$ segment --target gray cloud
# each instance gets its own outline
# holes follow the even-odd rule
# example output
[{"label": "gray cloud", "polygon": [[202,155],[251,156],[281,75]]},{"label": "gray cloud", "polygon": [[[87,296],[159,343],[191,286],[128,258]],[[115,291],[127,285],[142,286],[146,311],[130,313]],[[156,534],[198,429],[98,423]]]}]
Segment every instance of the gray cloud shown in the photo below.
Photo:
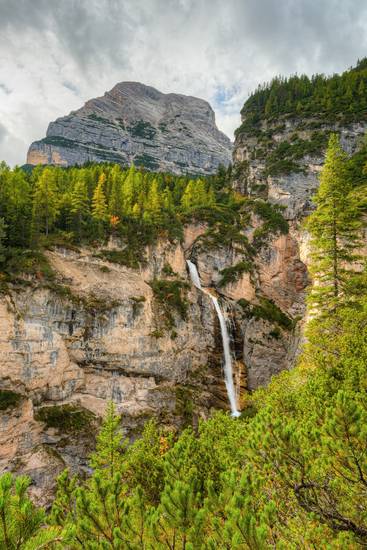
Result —
[{"label": "gray cloud", "polygon": [[[276,74],[331,72],[340,71],[352,65],[367,53],[367,2],[361,0],[238,0],[117,0],[0,0],[0,118],[17,141],[17,149],[10,157],[20,163],[24,161],[27,146],[32,140],[43,137],[49,121],[79,107],[85,100],[102,94],[120,80],[139,80],[167,92],[171,91],[200,96],[210,101],[217,112],[218,125],[230,135],[239,122],[239,111],[248,94],[260,82],[271,79]],[[5,151],[4,140],[0,145],[0,158],[9,153],[9,146]]]},{"label": "gray cloud", "polygon": [[0,82],[0,90],[2,90],[5,94],[9,95],[11,92],[11,90],[4,84]]},{"label": "gray cloud", "polygon": [[0,145],[3,140],[4,140],[6,135],[7,135],[7,130],[0,122]]}]

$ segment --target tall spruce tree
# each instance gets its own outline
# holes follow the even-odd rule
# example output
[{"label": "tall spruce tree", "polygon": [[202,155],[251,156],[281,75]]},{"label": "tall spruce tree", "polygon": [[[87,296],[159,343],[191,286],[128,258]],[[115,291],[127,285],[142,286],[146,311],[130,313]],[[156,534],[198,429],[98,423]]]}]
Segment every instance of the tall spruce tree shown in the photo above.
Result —
[{"label": "tall spruce tree", "polygon": [[307,222],[307,227],[311,235],[312,258],[311,273],[314,279],[314,283],[310,296],[310,304],[321,313],[329,311],[348,300],[353,298],[351,279],[357,276],[358,271],[355,264],[359,258],[357,251],[360,246],[360,238],[362,210],[358,196],[355,192],[352,183],[347,176],[346,166],[347,157],[340,145],[339,138],[334,133],[330,138],[326,154],[325,163],[320,178],[320,185],[315,197],[316,210],[311,214]]}]

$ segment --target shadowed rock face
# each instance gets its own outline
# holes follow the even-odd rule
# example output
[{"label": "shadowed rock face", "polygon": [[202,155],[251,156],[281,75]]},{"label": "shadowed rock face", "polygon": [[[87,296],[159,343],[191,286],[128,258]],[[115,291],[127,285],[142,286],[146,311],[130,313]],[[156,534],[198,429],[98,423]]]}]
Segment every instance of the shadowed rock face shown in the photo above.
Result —
[{"label": "shadowed rock face", "polygon": [[229,138],[217,129],[213,108],[206,101],[194,97],[175,94],[164,94],[153,88],[136,82],[122,82],[99,98],[89,100],[82,108],[56,120],[49,125],[46,138],[31,144],[27,157],[27,164],[54,164],[64,166],[82,164],[88,161],[102,162],[107,161],[116,162],[124,165],[134,163],[152,170],[180,173],[210,174],[215,172],[219,164],[228,165],[231,160],[232,147]]}]

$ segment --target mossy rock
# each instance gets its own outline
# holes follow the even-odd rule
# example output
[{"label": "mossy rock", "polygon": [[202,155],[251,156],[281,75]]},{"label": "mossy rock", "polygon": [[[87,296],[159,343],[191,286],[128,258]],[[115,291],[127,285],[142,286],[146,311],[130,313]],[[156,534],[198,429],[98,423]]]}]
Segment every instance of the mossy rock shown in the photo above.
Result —
[{"label": "mossy rock", "polygon": [[95,415],[86,409],[73,405],[68,404],[64,405],[58,405],[39,408],[35,413],[35,419],[45,423],[48,428],[56,428],[63,432],[74,433],[88,430],[95,419]]}]

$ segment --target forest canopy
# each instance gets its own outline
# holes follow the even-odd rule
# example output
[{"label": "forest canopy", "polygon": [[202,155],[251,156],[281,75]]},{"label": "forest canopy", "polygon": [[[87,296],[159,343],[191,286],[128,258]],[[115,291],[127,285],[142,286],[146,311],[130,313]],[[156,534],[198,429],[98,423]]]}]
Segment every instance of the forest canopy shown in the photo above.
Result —
[{"label": "forest canopy", "polygon": [[133,165],[128,169],[112,164],[92,164],[81,167],[64,168],[52,166],[37,166],[31,172],[18,167],[12,170],[4,163],[0,163],[0,262],[8,266],[15,265],[27,250],[36,251],[58,244],[71,247],[80,245],[101,246],[113,235],[122,239],[126,249],[121,255],[121,262],[136,268],[143,259],[144,248],[155,241],[161,235],[173,241],[181,239],[184,223],[196,217],[203,219],[232,219],[231,215],[237,208],[233,193],[226,187],[231,169],[220,168],[215,176],[204,178],[156,173],[140,170]]},{"label": "forest canopy", "polygon": [[315,74],[311,78],[306,75],[295,75],[288,77],[276,77],[270,82],[259,86],[256,91],[252,93],[244,105],[241,112],[244,122],[237,130],[236,135],[249,129],[254,125],[265,119],[270,121],[281,116],[288,118],[310,116],[322,121],[331,122],[339,121],[344,123],[357,122],[367,119],[367,57],[358,62],[355,68],[350,69],[339,75],[326,76],[322,74]]}]

